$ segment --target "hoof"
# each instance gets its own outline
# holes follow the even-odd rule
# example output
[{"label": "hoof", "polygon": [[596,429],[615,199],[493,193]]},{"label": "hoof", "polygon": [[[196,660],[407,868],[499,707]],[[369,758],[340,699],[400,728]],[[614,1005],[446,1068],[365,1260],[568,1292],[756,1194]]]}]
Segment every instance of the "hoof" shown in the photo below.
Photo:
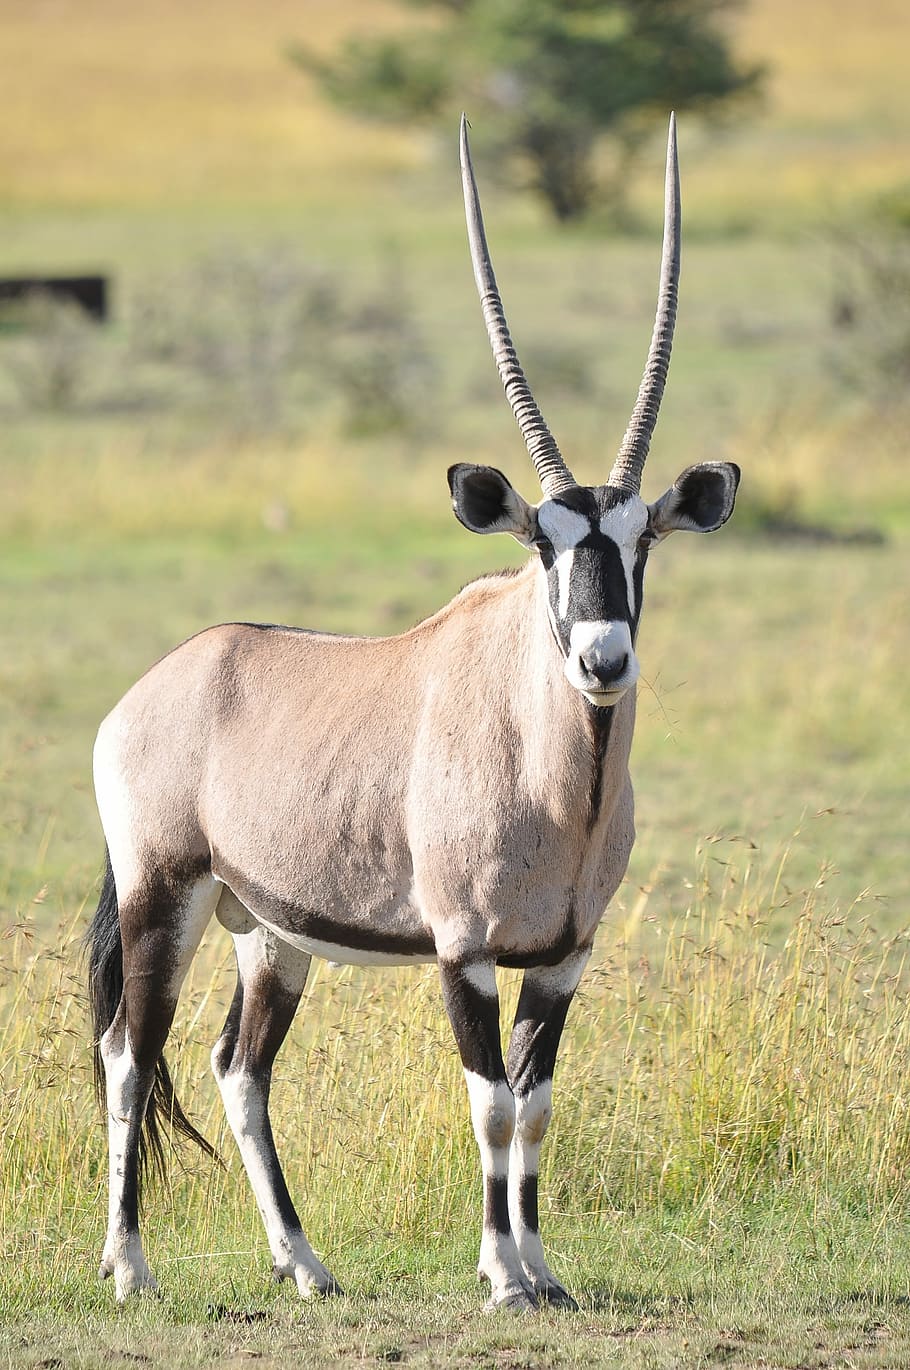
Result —
[{"label": "hoof", "polygon": [[313,1292],[317,1296],[325,1298],[340,1296],[344,1296],[344,1291],[342,1287],[335,1278],[330,1273],[328,1280],[323,1284],[316,1286]]},{"label": "hoof", "polygon": [[530,1290],[513,1288],[504,1290],[501,1294],[495,1294],[488,1300],[483,1309],[484,1313],[504,1312],[513,1315],[524,1315],[536,1313],[538,1309],[538,1303],[536,1298]]},{"label": "hoof", "polygon": [[273,1265],[272,1278],[277,1284],[286,1280],[295,1282],[299,1294],[304,1298],[325,1298],[344,1295],[344,1291],[333,1275],[323,1267],[316,1275],[302,1267],[294,1269]]},{"label": "hoof", "polygon": [[122,1304],[128,1300],[132,1300],[138,1297],[145,1299],[149,1298],[159,1300],[163,1297],[156,1281],[153,1276],[149,1275],[148,1279],[141,1282],[137,1282],[127,1279],[122,1284],[115,1280],[117,1301]]},{"label": "hoof", "polygon": [[97,1276],[102,1282],[113,1275],[117,1302],[121,1303],[138,1295],[160,1297],[158,1285],[145,1260],[137,1234],[134,1238],[125,1243],[111,1253],[107,1245],[102,1256]]},{"label": "hoof", "polygon": [[579,1305],[567,1290],[555,1280],[541,1286],[535,1286],[534,1291],[536,1296],[539,1301],[555,1308],[559,1308],[573,1312],[579,1312]]}]

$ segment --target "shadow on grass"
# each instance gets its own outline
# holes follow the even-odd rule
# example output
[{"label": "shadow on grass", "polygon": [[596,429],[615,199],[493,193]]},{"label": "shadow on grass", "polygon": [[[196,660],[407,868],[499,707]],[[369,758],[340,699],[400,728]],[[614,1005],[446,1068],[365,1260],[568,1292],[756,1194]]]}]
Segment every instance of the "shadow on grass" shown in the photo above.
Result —
[{"label": "shadow on grass", "polygon": [[643,1292],[633,1292],[610,1285],[606,1285],[585,1290],[578,1295],[583,1311],[621,1315],[637,1319],[642,1322],[666,1321],[691,1310],[696,1303],[694,1294],[656,1296]]},{"label": "shadow on grass", "polygon": [[880,1289],[857,1289],[831,1295],[820,1301],[818,1308],[828,1314],[835,1313],[840,1309],[859,1305],[870,1306],[884,1310],[891,1308],[910,1309],[910,1295],[903,1293],[896,1293]]}]

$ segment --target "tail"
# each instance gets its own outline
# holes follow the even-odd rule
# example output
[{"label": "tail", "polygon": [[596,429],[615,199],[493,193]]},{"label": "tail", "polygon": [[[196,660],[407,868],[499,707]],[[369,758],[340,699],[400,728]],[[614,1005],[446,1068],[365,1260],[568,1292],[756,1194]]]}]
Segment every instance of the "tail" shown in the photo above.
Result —
[{"label": "tail", "polygon": [[[117,895],[109,853],[106,848],[104,878],[97,908],[85,937],[88,959],[88,974],[93,1037],[93,1069],[96,1098],[103,1113],[106,1108],[106,1081],[100,1046],[100,1040],[115,1018],[123,993],[122,945]],[[170,1124],[170,1141],[177,1135],[197,1144],[205,1153],[220,1163],[218,1153],[191,1123],[177,1099],[167,1065],[162,1054],[156,1063],[154,1083],[146,1110],[139,1151],[141,1175],[146,1174],[152,1163],[162,1177],[165,1172],[166,1151],[160,1125],[161,1117]]]}]

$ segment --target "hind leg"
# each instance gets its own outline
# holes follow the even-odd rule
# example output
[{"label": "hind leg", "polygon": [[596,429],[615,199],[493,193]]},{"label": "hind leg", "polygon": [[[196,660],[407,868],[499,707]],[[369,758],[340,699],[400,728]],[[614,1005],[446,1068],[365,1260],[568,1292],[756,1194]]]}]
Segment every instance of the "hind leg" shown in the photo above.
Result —
[{"label": "hind leg", "polygon": [[141,1290],[153,1291],[158,1287],[145,1259],[139,1229],[140,1137],[157,1065],[173,1019],[180,987],[217,901],[218,888],[210,876],[180,890],[169,889],[163,879],[148,881],[143,893],[131,892],[121,900],[120,915],[124,983],[119,1009],[99,1044],[105,1072],[108,1122],[110,1182],[108,1227],[99,1272],[102,1279],[113,1274],[118,1302]]},{"label": "hind leg", "polygon": [[248,925],[249,931],[232,931],[238,968],[238,984],[223,1031],[212,1052],[212,1067],[223,1098],[226,1114],[251,1183],[268,1238],[276,1279],[294,1279],[301,1296],[341,1292],[333,1276],[312,1252],[288,1192],[274,1142],[268,1110],[272,1065],[289,1029],[305,985],[311,957],[279,940],[273,933],[243,915],[231,891],[225,890],[217,915],[231,928]]}]

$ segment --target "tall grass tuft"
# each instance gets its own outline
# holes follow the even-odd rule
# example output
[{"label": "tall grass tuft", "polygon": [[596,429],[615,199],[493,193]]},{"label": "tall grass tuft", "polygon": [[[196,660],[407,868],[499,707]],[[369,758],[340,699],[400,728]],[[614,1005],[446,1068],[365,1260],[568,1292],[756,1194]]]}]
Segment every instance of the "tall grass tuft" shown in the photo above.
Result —
[{"label": "tall grass tuft", "polygon": [[626,954],[600,963],[589,983],[561,1066],[571,1099],[559,1125],[558,1145],[571,1159],[567,1168],[551,1157],[551,1173],[571,1173],[571,1187],[594,1213],[657,1204],[688,1207],[754,1200],[780,1190],[811,1209],[830,1194],[865,1211],[902,1200],[910,1137],[906,1067],[910,1028],[906,997],[906,935],[881,941],[858,904],[847,915],[825,904],[823,876],[814,888],[785,900],[793,921],[782,951],[772,954],[763,935],[767,915],[779,901],[778,892],[754,889],[751,874],[727,868],[724,887],[717,892],[705,879],[684,915],[656,932],[662,949],[658,963]]}]

